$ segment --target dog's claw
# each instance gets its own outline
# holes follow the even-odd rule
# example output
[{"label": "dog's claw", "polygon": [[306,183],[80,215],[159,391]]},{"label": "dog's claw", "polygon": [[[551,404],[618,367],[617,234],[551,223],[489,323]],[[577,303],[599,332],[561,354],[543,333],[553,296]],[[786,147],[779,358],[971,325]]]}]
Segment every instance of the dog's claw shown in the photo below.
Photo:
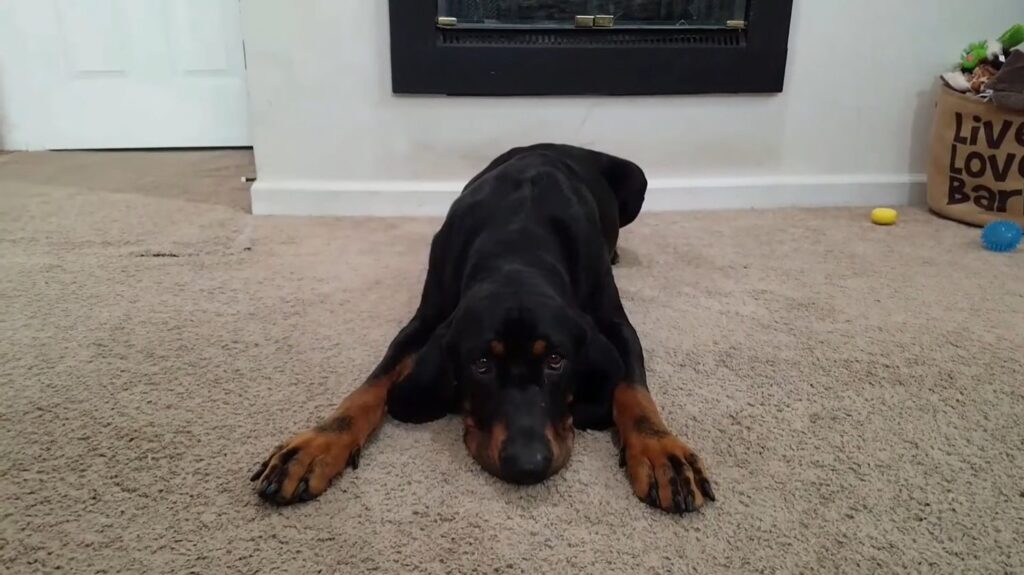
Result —
[{"label": "dog's claw", "polygon": [[712,489],[710,482],[707,478],[701,478],[699,484],[700,489],[702,493],[708,500],[712,501],[716,501],[716,497]]},{"label": "dog's claw", "polygon": [[304,501],[308,501],[312,499],[312,495],[308,492],[308,479],[303,479],[300,484],[296,492],[296,496],[299,500]]},{"label": "dog's claw", "polygon": [[263,488],[262,492],[265,498],[271,498],[275,496],[278,491],[278,486],[276,482],[270,482]]},{"label": "dog's claw", "polygon": [[361,449],[357,447],[351,454],[348,462],[348,466],[355,470],[359,468]]},{"label": "dog's claw", "polygon": [[686,508],[682,496],[682,490],[678,478],[673,477],[671,486],[673,506],[676,512],[680,513],[684,512]]},{"label": "dog's claw", "polygon": [[249,472],[250,477],[249,478],[250,482],[258,480],[262,476],[265,471],[267,466],[267,462],[263,462],[265,463],[258,464],[252,467]]},{"label": "dog's claw", "polygon": [[656,477],[652,477],[650,488],[647,495],[647,503],[652,506],[656,507],[660,507],[659,500],[659,486]]}]

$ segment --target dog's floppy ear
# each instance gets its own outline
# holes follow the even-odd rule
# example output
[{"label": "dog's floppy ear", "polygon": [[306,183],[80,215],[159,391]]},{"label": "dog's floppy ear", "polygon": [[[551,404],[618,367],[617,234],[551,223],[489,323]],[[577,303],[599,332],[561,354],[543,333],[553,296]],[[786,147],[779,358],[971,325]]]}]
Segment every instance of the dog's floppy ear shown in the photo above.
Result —
[{"label": "dog's floppy ear", "polygon": [[624,377],[625,368],[617,350],[605,336],[601,334],[592,321],[586,321],[587,331],[585,343],[585,351],[583,358],[588,370],[594,375],[600,375],[602,380],[616,383]]},{"label": "dog's floppy ear", "polygon": [[387,408],[390,415],[396,420],[409,423],[422,423],[439,419],[450,413],[457,403],[456,386],[448,365],[448,340],[451,321],[450,319],[435,330],[428,341],[416,356],[413,367],[409,374],[389,390],[387,401]]},{"label": "dog's floppy ear", "polygon": [[583,332],[583,350],[578,360],[580,364],[576,371],[572,412],[574,424],[578,429],[608,429],[612,424],[612,396],[615,386],[623,379],[625,368],[618,351],[598,329],[590,318],[584,317],[581,321]]}]

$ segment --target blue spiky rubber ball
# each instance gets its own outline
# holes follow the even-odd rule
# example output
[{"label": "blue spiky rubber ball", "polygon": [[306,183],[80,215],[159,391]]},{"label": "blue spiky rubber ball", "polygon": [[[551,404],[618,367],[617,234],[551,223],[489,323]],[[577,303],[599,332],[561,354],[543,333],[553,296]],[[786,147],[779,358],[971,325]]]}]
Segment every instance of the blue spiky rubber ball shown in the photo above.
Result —
[{"label": "blue spiky rubber ball", "polygon": [[1016,250],[1020,244],[1024,233],[1020,225],[1014,222],[1005,220],[988,223],[984,228],[981,235],[981,242],[986,249],[996,252],[1010,252]]}]

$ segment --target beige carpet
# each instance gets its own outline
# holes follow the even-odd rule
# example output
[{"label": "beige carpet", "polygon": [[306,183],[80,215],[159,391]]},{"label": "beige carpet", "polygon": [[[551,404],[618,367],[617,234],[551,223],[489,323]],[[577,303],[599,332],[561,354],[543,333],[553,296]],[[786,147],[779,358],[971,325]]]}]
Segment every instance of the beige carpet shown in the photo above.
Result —
[{"label": "beige carpet", "polygon": [[1024,573],[1024,253],[995,256],[978,248],[978,231],[908,208],[896,228],[872,227],[865,210],[763,211],[645,215],[624,233],[619,285],[648,353],[651,386],[669,424],[702,453],[720,500],[701,514],[680,518],[649,510],[632,497],[607,434],[580,434],[568,469],[541,486],[517,489],[479,471],[460,445],[460,423],[452,419],[420,427],[388,423],[364,455],[361,465],[314,503],[283,509],[266,507],[251,492],[245,474],[279,439],[314,422],[367,373],[416,303],[434,220],[253,218],[239,177],[252,174],[251,158],[245,152],[0,155],[0,571],[102,573],[830,573],[835,572]]}]

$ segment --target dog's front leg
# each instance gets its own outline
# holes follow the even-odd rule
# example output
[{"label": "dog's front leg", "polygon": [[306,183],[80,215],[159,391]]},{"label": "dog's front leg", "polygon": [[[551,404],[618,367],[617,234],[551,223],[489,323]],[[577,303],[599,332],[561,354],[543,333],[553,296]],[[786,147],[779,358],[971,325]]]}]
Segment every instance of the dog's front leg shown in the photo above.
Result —
[{"label": "dog's front leg", "polygon": [[417,316],[397,335],[379,365],[362,385],[348,395],[328,418],[310,430],[301,433],[281,444],[254,470],[250,479],[256,482],[256,491],[261,498],[276,503],[285,504],[312,499],[323,493],[334,479],[342,474],[347,467],[358,468],[360,453],[367,440],[381,423],[385,415],[388,391],[410,373],[416,359],[416,354],[429,337],[434,327]]},{"label": "dog's front leg", "polygon": [[635,495],[648,504],[668,512],[680,513],[691,512],[701,508],[708,500],[715,501],[715,495],[705,469],[698,455],[667,428],[647,387],[643,353],[638,335],[623,311],[615,293],[614,319],[602,322],[601,331],[617,350],[623,362],[625,378],[615,386],[612,402],[613,419],[620,438],[620,465],[626,469],[627,476]]}]

